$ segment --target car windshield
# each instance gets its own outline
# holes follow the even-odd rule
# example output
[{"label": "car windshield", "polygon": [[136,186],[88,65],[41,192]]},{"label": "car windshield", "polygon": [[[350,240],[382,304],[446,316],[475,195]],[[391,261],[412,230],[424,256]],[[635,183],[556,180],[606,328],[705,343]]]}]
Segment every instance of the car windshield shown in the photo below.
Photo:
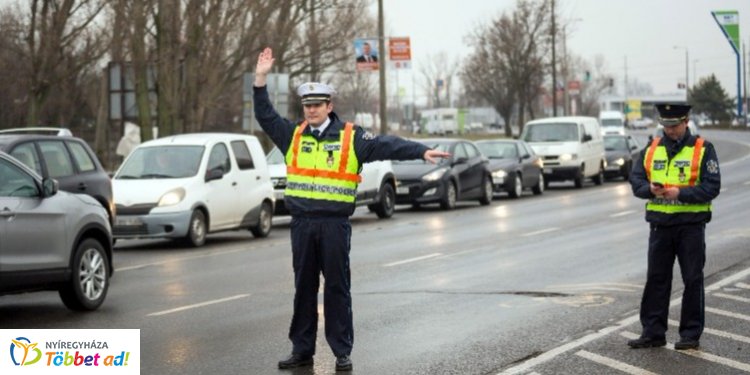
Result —
[{"label": "car windshield", "polygon": [[[419,140],[415,139],[415,141],[425,144],[428,147],[435,150],[447,152],[450,152],[451,143],[447,142],[437,142],[433,141]],[[414,159],[410,160],[393,161],[393,163],[398,164],[423,164],[428,162],[422,159]],[[440,161],[440,163],[446,162],[449,158],[445,158]]]},{"label": "car windshield", "polygon": [[120,169],[114,179],[149,179],[172,178],[182,178],[195,176],[198,172],[204,150],[204,146],[160,146],[158,147],[145,147],[137,148],[127,159],[125,163]]},{"label": "car windshield", "polygon": [[285,157],[277,147],[275,147],[268,153],[267,158],[267,163],[270,165],[274,165],[285,164]]},{"label": "car windshield", "polygon": [[578,136],[577,125],[574,123],[540,123],[541,124],[528,124],[524,130],[524,135],[523,140],[527,142],[555,142],[576,141],[580,138]]},{"label": "car windshield", "polygon": [[628,151],[628,148],[626,140],[624,137],[613,137],[605,136],[604,141],[605,151]]},{"label": "car windshield", "polygon": [[623,127],[624,125],[622,120],[618,119],[602,119],[600,124],[604,127]]},{"label": "car windshield", "polygon": [[479,143],[476,143],[481,152],[486,156],[491,159],[513,159],[518,158],[518,154],[517,149],[515,144],[510,142],[483,142]]}]

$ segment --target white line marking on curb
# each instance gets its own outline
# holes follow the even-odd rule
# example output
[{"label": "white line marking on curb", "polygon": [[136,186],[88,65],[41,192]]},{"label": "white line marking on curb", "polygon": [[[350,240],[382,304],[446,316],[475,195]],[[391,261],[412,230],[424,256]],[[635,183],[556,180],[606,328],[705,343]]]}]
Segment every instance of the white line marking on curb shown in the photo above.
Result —
[{"label": "white line marking on curb", "polygon": [[549,228],[537,231],[527,233],[520,235],[523,237],[533,236],[537,235],[551,232],[556,231],[561,229],[558,227],[552,227],[554,228]]},{"label": "white line marking on curb", "polygon": [[413,258],[412,258],[400,261],[389,263],[382,266],[385,267],[389,267],[403,264],[417,261],[421,260],[435,257],[440,256],[443,254],[441,253],[435,253],[427,255]]},{"label": "white line marking on curb", "polygon": [[[690,350],[675,350],[673,344],[668,344],[665,348],[676,352],[723,365],[748,372],[750,372],[750,364],[740,362],[730,359],[707,353],[700,350],[688,349]],[[637,339],[639,336],[631,332],[624,331],[619,334],[630,339]]]},{"label": "white line marking on curb", "polygon": [[[498,375],[503,374],[517,374],[527,370],[537,365],[548,361],[563,353],[597,339],[626,326],[639,321],[639,313],[619,321],[615,325],[604,328],[597,332],[585,336],[558,347],[549,350],[539,355],[498,373]],[[706,291],[720,288],[726,284],[732,283],[750,274],[750,268],[748,268],[717,282],[706,288]],[[670,306],[681,304],[682,298],[680,297],[670,301]]]},{"label": "white line marking on curb", "polygon": [[743,282],[739,282],[735,284],[736,287],[744,289],[750,289],[750,284],[742,283]]},{"label": "white line marking on curb", "polygon": [[723,298],[730,299],[742,302],[749,303],[750,303],[750,299],[733,295],[726,294],[722,293],[713,293],[712,296],[715,296]]},{"label": "white line marking on curb", "polygon": [[628,210],[626,211],[625,211],[610,215],[609,217],[612,218],[614,218],[631,214],[637,212],[633,210]]},{"label": "white line marking on curb", "polygon": [[[750,344],[750,337],[748,337],[724,331],[708,328],[704,328],[704,333],[712,334],[713,335],[731,339],[733,340]],[[679,322],[671,319],[667,322],[672,326],[679,327]]]},{"label": "white line marking on curb", "polygon": [[730,317],[743,320],[750,321],[750,316],[719,309],[710,307],[706,307],[705,310],[716,314]]},{"label": "white line marking on curb", "polygon": [[638,375],[657,375],[656,373],[622,362],[616,360],[583,350],[574,353],[577,355],[597,363],[629,374]]},{"label": "white line marking on curb", "polygon": [[250,294],[241,294],[234,296],[216,300],[203,302],[201,303],[190,305],[154,313],[149,314],[146,316],[159,316],[191,309],[197,308],[219,303],[226,302],[237,299],[244,298],[250,296]]}]

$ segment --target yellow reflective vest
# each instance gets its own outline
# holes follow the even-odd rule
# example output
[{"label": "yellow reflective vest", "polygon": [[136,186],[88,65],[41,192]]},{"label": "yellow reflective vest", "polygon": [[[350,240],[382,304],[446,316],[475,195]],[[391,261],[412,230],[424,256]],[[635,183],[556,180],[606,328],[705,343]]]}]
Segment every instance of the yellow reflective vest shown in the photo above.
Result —
[{"label": "yellow reflective vest", "polygon": [[359,175],[359,163],[354,150],[353,136],[354,132],[353,123],[346,123],[337,141],[325,139],[319,141],[311,135],[303,133],[308,124],[304,122],[295,128],[292,142],[285,156],[287,168],[287,185],[285,191],[285,196],[355,204],[357,186],[361,179]]},{"label": "yellow reflective vest", "polygon": [[[644,159],[644,166],[648,179],[652,183],[660,183],[667,187],[684,187],[695,186],[700,180],[700,170],[705,150],[703,146],[704,140],[698,136],[693,146],[685,146],[670,160],[665,146],[660,144],[661,137],[654,137]],[[688,203],[656,197],[649,200],[646,206],[646,210],[668,214],[711,212],[711,203]]]}]

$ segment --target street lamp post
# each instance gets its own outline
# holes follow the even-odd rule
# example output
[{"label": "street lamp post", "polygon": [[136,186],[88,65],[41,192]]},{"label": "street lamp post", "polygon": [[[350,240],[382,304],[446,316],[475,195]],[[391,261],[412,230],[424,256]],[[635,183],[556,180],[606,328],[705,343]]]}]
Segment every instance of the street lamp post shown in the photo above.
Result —
[{"label": "street lamp post", "polygon": [[689,102],[689,61],[688,48],[685,46],[675,46],[672,48],[677,49],[684,49],[685,51],[685,75],[686,95],[686,102]]}]

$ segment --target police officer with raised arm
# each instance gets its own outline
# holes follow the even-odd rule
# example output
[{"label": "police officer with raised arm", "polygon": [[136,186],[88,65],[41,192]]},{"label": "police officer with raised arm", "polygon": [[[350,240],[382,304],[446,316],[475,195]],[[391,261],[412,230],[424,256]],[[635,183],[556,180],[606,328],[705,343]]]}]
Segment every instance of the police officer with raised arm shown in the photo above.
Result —
[{"label": "police officer with raised arm", "polygon": [[333,111],[332,97],[336,93],[330,85],[314,82],[302,84],[298,89],[304,109],[304,122],[294,123],[277,114],[270,101],[266,86],[266,76],[271,70],[274,61],[271,48],[266,48],[258,57],[254,87],[255,116],[262,128],[285,156],[287,168],[287,186],[285,192],[285,203],[292,216],[291,227],[292,252],[295,281],[294,311],[289,331],[289,337],[293,346],[291,355],[278,363],[278,368],[287,369],[312,365],[315,352],[318,318],[318,290],[321,271],[325,280],[324,297],[325,337],[336,358],[336,371],[352,371],[351,353],[353,344],[353,331],[349,257],[351,234],[350,215],[354,212],[357,186],[362,164],[371,161],[392,159],[399,160],[423,159],[435,163],[436,159],[451,156],[444,152],[430,149],[422,144],[391,136],[375,136],[350,123],[343,123]]},{"label": "police officer with raised arm", "polygon": [[674,260],[678,260],[684,286],[679,331],[680,339],[674,346],[676,350],[697,349],[705,323],[704,314],[704,301],[705,227],[711,218],[711,201],[719,195],[721,182],[718,159],[713,145],[699,136],[691,134],[688,125],[689,105],[673,104],[656,105],[659,115],[659,121],[664,127],[664,137],[654,137],[649,146],[641,152],[639,160],[634,164],[630,180],[634,195],[646,200],[646,221],[650,223],[647,278],[640,308],[641,336],[627,343],[632,349],[665,346]]}]

